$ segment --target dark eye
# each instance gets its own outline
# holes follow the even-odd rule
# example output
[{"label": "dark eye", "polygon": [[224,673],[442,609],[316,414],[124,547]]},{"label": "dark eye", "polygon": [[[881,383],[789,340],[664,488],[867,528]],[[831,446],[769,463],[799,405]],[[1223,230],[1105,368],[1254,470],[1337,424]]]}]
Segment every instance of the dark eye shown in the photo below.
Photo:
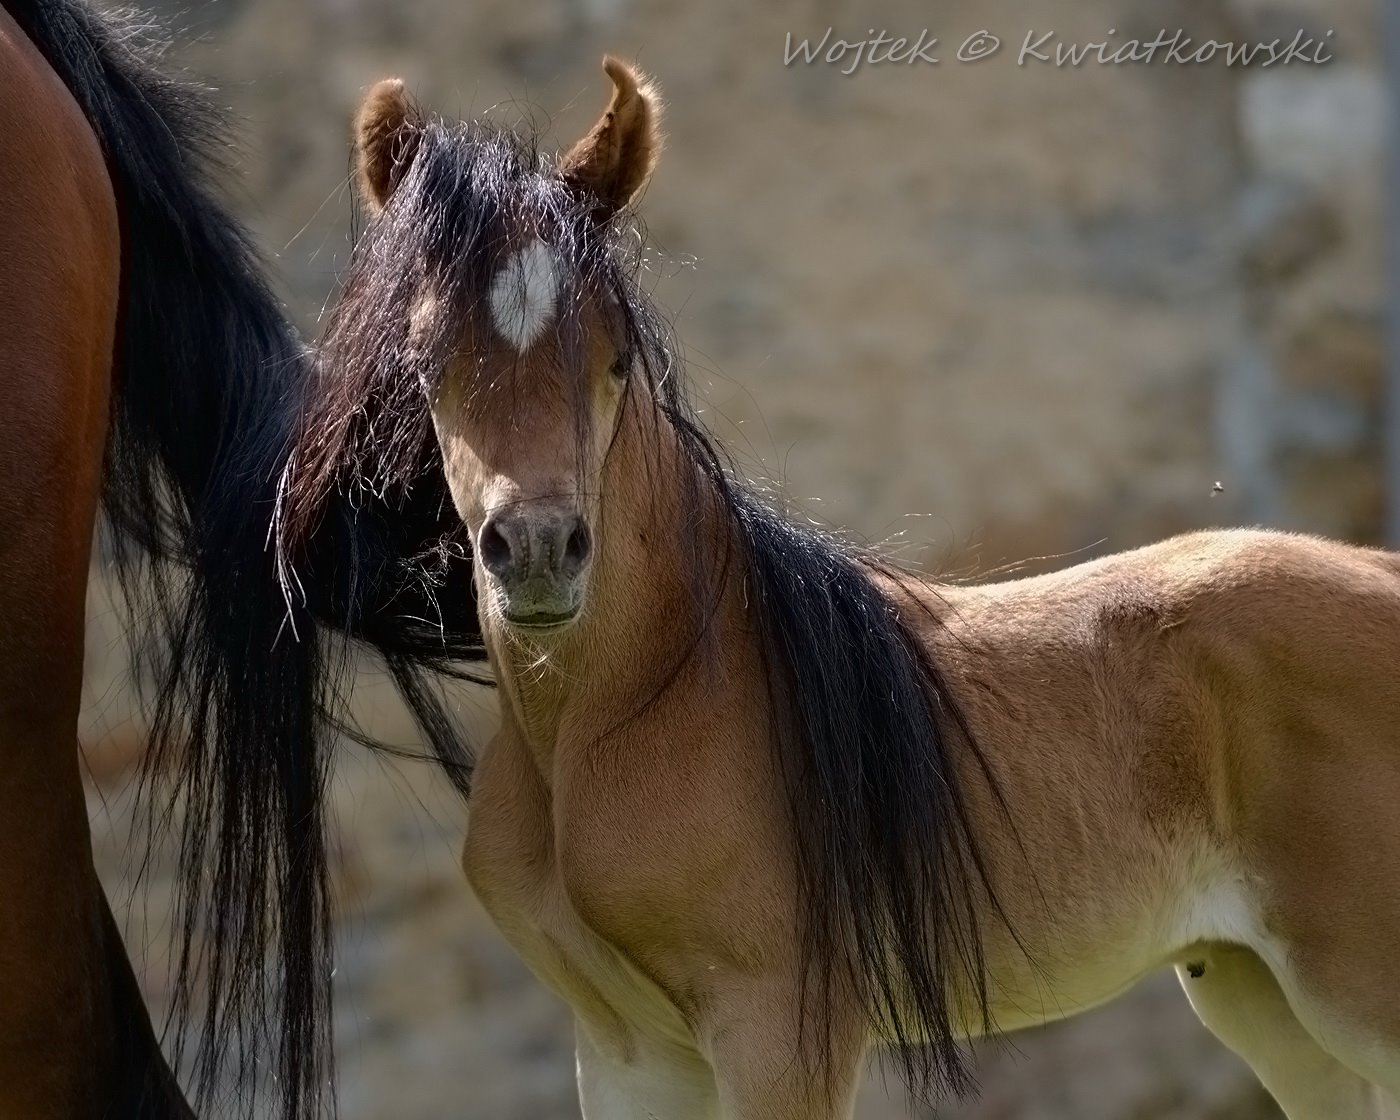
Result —
[{"label": "dark eye", "polygon": [[632,356],[629,350],[618,353],[610,368],[611,375],[619,379],[625,379],[631,371]]}]

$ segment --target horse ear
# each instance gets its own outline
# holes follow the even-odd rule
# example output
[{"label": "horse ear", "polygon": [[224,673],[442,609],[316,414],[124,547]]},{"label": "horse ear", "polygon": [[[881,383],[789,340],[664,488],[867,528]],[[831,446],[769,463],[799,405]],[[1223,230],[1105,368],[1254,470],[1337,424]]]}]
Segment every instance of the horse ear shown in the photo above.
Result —
[{"label": "horse ear", "polygon": [[382,209],[413,158],[421,135],[422,117],[418,107],[407,94],[402,79],[391,78],[379,81],[371,88],[361,104],[354,121],[354,137],[360,188],[365,199],[375,211]]},{"label": "horse ear", "polygon": [[663,143],[659,125],[663,105],[654,86],[642,72],[610,55],[603,59],[603,69],[614,85],[610,106],[591,131],[561,158],[559,169],[565,180],[597,200],[596,217],[603,221],[632,201],[650,178]]}]

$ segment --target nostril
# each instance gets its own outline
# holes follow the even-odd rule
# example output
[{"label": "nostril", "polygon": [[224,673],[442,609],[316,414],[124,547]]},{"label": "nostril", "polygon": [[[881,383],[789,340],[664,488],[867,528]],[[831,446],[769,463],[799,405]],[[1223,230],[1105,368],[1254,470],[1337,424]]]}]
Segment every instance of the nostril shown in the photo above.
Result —
[{"label": "nostril", "polygon": [[586,525],[580,520],[569,535],[565,547],[563,559],[563,567],[566,573],[572,575],[577,574],[587,562],[591,551],[591,535]]},{"label": "nostril", "polygon": [[487,571],[499,578],[504,578],[510,571],[512,564],[512,555],[509,543],[494,519],[490,519],[483,526],[479,535],[478,551],[481,562]]}]

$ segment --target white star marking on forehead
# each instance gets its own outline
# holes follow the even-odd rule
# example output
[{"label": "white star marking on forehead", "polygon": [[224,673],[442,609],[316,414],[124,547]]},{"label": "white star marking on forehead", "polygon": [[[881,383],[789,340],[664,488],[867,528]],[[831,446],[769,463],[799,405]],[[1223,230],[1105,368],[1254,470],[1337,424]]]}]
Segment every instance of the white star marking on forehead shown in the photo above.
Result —
[{"label": "white star marking on forehead", "polygon": [[539,337],[553,316],[559,293],[559,279],[555,255],[552,249],[542,241],[536,239],[512,255],[493,280],[490,291],[490,308],[495,329],[519,351],[524,351]]}]

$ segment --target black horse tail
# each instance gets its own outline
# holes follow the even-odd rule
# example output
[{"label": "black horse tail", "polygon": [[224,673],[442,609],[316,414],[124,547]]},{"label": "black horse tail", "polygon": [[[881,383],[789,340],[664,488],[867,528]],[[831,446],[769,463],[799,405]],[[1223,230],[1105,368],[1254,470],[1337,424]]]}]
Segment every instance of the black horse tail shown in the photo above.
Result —
[{"label": "black horse tail", "polygon": [[104,1114],[117,1120],[193,1120],[194,1114],[180,1092],[175,1078],[165,1060],[142,999],[142,995],[118,927],[105,895],[99,892],[101,909],[100,917],[112,1013],[111,1020],[115,1027],[114,1067],[118,1075]]},{"label": "black horse tail", "polygon": [[224,124],[198,89],[161,74],[139,28],[76,0],[1,0],[68,86],[102,144],[118,203],[123,253],[123,295],[114,360],[116,384],[103,494],[119,581],[143,626],[144,669],[150,686],[152,729],[144,780],[173,798],[147,818],[152,830],[173,825],[180,833],[176,1026],[201,1028],[191,1061],[199,1100],[228,1099],[232,1074],[250,1112],[257,1078],[272,1073],[286,1117],[314,1117],[333,1104],[329,1014],[331,954],[326,798],[329,751],[336,731],[341,659],[325,646],[324,622],[376,646],[450,773],[464,786],[470,760],[422,673],[481,655],[469,580],[456,579],[464,558],[442,553],[455,593],[438,605],[421,579],[422,557],[453,525],[440,471],[394,505],[368,495],[338,498],[311,539],[291,595],[267,545],[277,489],[313,361],[267,283],[245,232],[229,215],[211,184],[226,172]]}]

